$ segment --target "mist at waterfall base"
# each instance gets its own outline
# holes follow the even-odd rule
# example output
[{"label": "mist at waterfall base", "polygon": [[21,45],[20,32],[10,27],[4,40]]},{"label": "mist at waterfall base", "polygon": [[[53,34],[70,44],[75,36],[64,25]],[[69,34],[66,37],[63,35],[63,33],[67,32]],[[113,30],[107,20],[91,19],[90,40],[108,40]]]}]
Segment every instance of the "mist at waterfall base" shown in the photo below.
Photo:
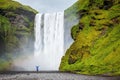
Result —
[{"label": "mist at waterfall base", "polygon": [[15,71],[34,71],[36,70],[36,66],[39,66],[39,70],[42,71],[48,71],[59,70],[59,66],[61,61],[61,59],[64,54],[64,12],[58,12],[56,13],[49,13],[41,14],[37,14],[35,18],[35,26],[34,28],[35,32],[34,30],[35,37],[35,41],[33,47],[34,45],[34,53],[30,55],[23,55],[23,56],[18,58],[14,60],[13,65],[14,65],[16,69],[12,69]]}]

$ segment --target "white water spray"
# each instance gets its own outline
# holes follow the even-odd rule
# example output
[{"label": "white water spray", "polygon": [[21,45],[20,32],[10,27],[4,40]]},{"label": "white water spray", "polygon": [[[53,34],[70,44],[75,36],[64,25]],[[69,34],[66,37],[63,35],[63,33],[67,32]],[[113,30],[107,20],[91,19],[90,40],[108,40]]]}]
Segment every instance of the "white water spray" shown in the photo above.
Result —
[{"label": "white water spray", "polygon": [[35,17],[35,25],[34,23],[35,27],[34,26],[35,34],[35,41],[34,48],[35,48],[34,52],[35,54],[33,55],[38,56],[42,51],[42,26],[41,28],[42,22],[42,14],[37,14]]},{"label": "white water spray", "polygon": [[63,12],[59,12],[57,13],[51,13],[41,14],[37,14],[35,18],[35,28],[34,26],[35,34],[35,42],[33,46],[34,46],[34,55],[24,55],[14,60],[13,72],[14,71],[36,71],[39,66],[39,71],[58,70],[60,65],[61,59],[64,54],[64,25],[63,27],[64,19],[64,14]]},{"label": "white water spray", "polygon": [[64,50],[64,46],[63,48],[64,44],[64,13],[62,12],[58,12],[56,13],[51,13],[41,14],[37,14],[35,18],[35,46],[34,44],[35,48],[34,54],[36,59],[37,59],[37,64],[35,65],[40,67],[40,70],[58,70],[60,63],[62,55],[63,57]]}]

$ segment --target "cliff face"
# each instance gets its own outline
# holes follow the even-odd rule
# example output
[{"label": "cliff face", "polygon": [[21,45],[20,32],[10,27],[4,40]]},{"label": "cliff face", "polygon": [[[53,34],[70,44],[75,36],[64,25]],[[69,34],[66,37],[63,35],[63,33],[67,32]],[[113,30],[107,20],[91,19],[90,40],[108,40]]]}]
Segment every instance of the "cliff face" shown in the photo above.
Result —
[{"label": "cliff face", "polygon": [[[71,7],[75,8],[73,9],[80,19],[78,23],[72,27],[71,31],[72,37],[74,40],[73,44],[71,46],[67,51],[65,55],[66,56],[63,56],[60,67],[61,72],[62,71],[72,71],[78,73],[94,75],[98,74],[113,75],[120,75],[120,52],[120,10],[120,0],[80,0],[77,2]],[[71,13],[70,13],[71,15],[73,14]]]},{"label": "cliff face", "polygon": [[25,49],[27,49],[31,50],[30,53],[32,50],[34,46],[30,46],[33,45],[32,40],[34,36],[33,32],[34,30],[34,17],[37,12],[31,8],[27,6],[24,6],[17,2],[15,2],[11,0],[0,0],[0,63],[1,67],[0,65],[0,70],[7,69],[9,64],[10,64],[9,61],[8,62],[4,60],[8,60],[10,59],[10,56],[17,55],[21,55],[22,51],[25,52]]},{"label": "cliff face", "polygon": [[64,30],[64,39],[65,43],[64,41],[65,45],[64,47],[66,51],[69,47],[71,43],[72,45],[73,40],[71,36],[71,30],[72,26],[78,23],[79,21],[79,17],[77,16],[79,16],[76,11],[77,11],[76,8],[77,10],[76,5],[73,5],[73,6],[64,11],[64,27],[65,25]]}]

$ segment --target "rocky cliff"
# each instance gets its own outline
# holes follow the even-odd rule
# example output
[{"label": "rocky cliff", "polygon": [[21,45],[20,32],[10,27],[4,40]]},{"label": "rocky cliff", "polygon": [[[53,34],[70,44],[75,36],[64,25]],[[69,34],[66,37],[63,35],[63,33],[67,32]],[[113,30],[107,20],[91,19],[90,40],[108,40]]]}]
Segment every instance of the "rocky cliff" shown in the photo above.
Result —
[{"label": "rocky cliff", "polygon": [[68,12],[71,15],[76,13],[77,17],[80,18],[78,23],[72,27],[71,32],[72,35],[71,35],[74,40],[73,44],[70,47],[67,51],[65,55],[66,56],[63,56],[60,67],[61,72],[62,71],[71,71],[76,73],[94,75],[98,74],[111,75],[120,75],[120,52],[120,10],[120,0],[79,0],[71,7],[71,11],[70,12],[68,8]]},{"label": "rocky cliff", "polygon": [[[34,17],[37,12],[28,6],[21,5],[20,3],[10,0],[0,0],[0,70],[6,70],[10,64],[10,56],[16,55],[20,55],[26,51],[26,49],[30,51],[28,52],[31,52],[33,48],[34,47],[30,45],[33,45],[32,39],[33,41],[34,37],[34,33],[33,35],[34,27]],[[7,60],[9,61],[6,61]]]}]

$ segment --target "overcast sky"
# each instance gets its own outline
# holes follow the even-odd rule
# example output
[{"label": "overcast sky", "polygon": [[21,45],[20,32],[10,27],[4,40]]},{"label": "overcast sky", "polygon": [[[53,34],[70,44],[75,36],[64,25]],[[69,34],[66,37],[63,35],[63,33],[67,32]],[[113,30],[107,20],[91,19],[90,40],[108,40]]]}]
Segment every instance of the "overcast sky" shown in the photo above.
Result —
[{"label": "overcast sky", "polygon": [[42,13],[49,12],[54,12],[63,11],[75,3],[77,0],[16,0],[14,1],[18,1],[25,5],[28,5],[40,12]]}]

